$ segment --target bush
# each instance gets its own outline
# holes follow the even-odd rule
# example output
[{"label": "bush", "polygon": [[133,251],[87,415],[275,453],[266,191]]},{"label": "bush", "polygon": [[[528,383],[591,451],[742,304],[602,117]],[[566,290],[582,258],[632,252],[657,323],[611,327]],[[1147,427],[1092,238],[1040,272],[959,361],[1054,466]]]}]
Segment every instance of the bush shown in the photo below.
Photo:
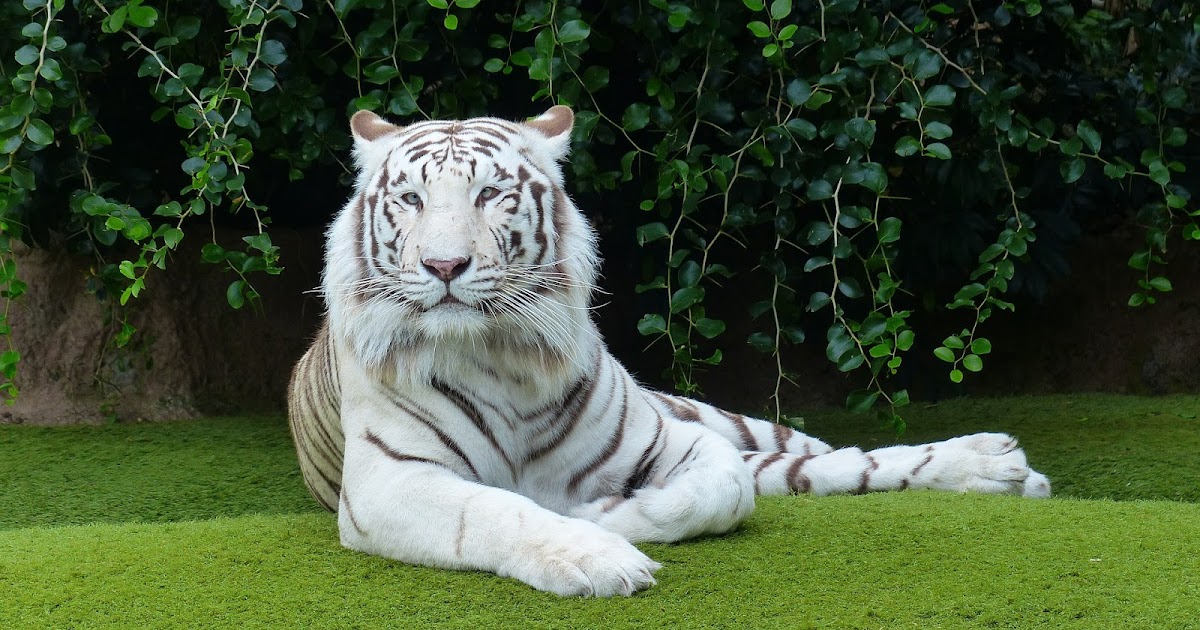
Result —
[{"label": "bush", "polygon": [[[578,111],[571,181],[577,192],[628,190],[642,198],[636,238],[650,261],[639,289],[659,304],[637,327],[671,354],[674,383],[683,393],[696,390],[696,370],[719,364],[726,325],[707,310],[711,289],[738,275],[762,274],[765,290],[745,299],[759,329],[746,341],[777,359],[776,418],[779,388],[789,379],[781,355],[822,330],[828,358],[845,372],[861,371],[864,387],[847,400],[853,410],[879,409],[894,424],[909,395],[885,384],[915,347],[936,354],[955,383],[981,369],[991,346],[981,325],[997,310],[1013,309],[1012,294],[1045,292],[1047,276],[1064,273],[1065,246],[1078,231],[1130,212],[1146,230],[1145,247],[1125,254],[1139,275],[1128,304],[1140,307],[1171,288],[1161,257],[1174,237],[1199,240],[1194,176],[1184,166],[1196,153],[1198,19],[1195,4],[1017,0],[1013,2],[793,1],[595,3],[531,1],[502,6],[470,0],[220,0],[216,3],[115,0],[25,0],[0,7],[4,25],[0,132],[0,288],[8,301],[24,292],[11,250],[14,239],[96,257],[93,292],[120,305],[140,295],[186,234],[209,239],[201,258],[231,271],[227,300],[236,309],[256,299],[255,276],[280,273],[268,202],[281,182],[348,176],[346,117],[359,108],[401,119],[479,115],[528,115],[555,101]],[[924,303],[962,311],[963,328],[939,342],[916,339],[910,317]],[[223,248],[212,231],[215,224],[238,225],[247,233],[241,248]],[[8,396],[19,354],[11,347],[0,358]],[[125,323],[115,341],[124,344],[135,331]]]}]

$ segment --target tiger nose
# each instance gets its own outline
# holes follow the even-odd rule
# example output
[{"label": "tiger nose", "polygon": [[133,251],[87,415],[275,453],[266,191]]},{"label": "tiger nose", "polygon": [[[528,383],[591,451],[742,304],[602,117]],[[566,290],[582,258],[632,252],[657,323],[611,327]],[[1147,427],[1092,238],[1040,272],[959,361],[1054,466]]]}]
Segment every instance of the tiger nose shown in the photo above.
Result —
[{"label": "tiger nose", "polygon": [[448,282],[459,276],[469,267],[470,259],[463,257],[456,257],[448,260],[428,258],[422,261],[423,266],[432,274],[443,281]]}]

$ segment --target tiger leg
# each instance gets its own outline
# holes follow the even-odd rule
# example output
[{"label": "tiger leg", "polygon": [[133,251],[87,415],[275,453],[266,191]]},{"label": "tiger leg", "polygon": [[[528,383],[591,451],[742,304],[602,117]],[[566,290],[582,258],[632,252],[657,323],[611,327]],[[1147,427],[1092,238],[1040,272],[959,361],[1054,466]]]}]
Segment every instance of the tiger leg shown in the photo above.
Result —
[{"label": "tiger leg", "polygon": [[563,595],[626,596],[655,584],[652,575],[660,566],[618,535],[588,521],[559,515],[516,493],[468,481],[445,464],[425,456],[404,452],[405,440],[385,435],[348,433],[342,492],[339,497],[338,524],[342,544],[348,548],[409,563],[445,568],[482,570],[517,579],[533,587]]},{"label": "tiger leg", "polygon": [[704,534],[729,532],[753,511],[754,493],[752,478],[736,450],[727,440],[700,425],[667,421],[662,451],[656,456],[656,462],[642,486],[624,494],[603,497],[572,510],[571,514],[591,521],[632,541],[674,542]]},{"label": "tiger leg", "polygon": [[886,447],[865,452],[857,448],[846,448],[819,455],[805,455],[790,453],[742,452],[743,458],[752,471],[758,494],[810,493],[820,495],[926,488],[930,489],[1046,497],[1051,493],[1048,478],[1028,468],[1025,455],[1013,437],[997,433],[980,433],[924,445]]},{"label": "tiger leg", "polygon": [[805,455],[818,455],[834,451],[828,444],[784,425],[726,411],[705,403],[682,397],[647,391],[646,400],[666,416],[689,422],[698,423],[716,432],[742,451],[783,452]]},{"label": "tiger leg", "polygon": [[[888,447],[865,454],[854,448],[835,451],[827,444],[783,425],[728,412],[690,399],[653,392],[649,397],[651,403],[681,419],[700,423],[722,435],[740,449],[758,484],[760,494],[803,492],[826,494],[888,490],[923,487],[961,491],[1019,494],[1030,497],[1046,497],[1051,493],[1047,477],[1028,468],[1023,451],[1017,448],[1015,439],[1007,435],[986,433],[965,436],[929,445]],[[806,487],[798,468],[811,465],[816,470],[829,470],[813,474],[811,487]],[[925,457],[936,453],[937,467],[927,468],[932,461],[923,465]],[[859,488],[864,471],[871,487]],[[764,475],[775,480],[764,484],[759,481]]]}]

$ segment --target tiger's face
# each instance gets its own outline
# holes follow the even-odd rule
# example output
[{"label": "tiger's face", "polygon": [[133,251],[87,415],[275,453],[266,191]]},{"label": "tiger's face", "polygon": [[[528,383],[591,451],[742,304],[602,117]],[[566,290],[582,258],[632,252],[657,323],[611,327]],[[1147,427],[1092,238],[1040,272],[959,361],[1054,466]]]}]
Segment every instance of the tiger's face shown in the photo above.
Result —
[{"label": "tiger's face", "polygon": [[339,307],[388,322],[394,342],[410,343],[462,339],[476,343],[494,338],[519,339],[550,349],[571,343],[586,311],[595,277],[596,255],[592,230],[563,190],[559,162],[567,153],[573,114],[561,105],[526,124],[489,118],[423,122],[404,127],[395,126],[368,112],[358,112],[351,121],[359,170],[357,192],[330,232],[325,290],[333,313]]}]

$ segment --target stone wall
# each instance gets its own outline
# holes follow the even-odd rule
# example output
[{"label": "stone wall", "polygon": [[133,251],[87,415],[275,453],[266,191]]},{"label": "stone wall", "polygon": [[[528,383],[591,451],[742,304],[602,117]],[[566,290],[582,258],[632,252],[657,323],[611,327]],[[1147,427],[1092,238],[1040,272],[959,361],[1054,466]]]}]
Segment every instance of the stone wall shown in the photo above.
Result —
[{"label": "stone wall", "polygon": [[85,291],[89,260],[38,250],[19,253],[19,274],[29,285],[29,293],[14,303],[10,313],[14,344],[23,353],[16,380],[21,392],[14,406],[0,407],[0,422],[55,424],[102,421],[108,418],[161,420],[236,412],[277,411],[283,408],[285,386],[293,363],[303,352],[323,310],[318,296],[306,292],[316,286],[320,266],[321,230],[302,232],[280,230],[272,236],[282,249],[282,263],[286,269],[282,276],[250,279],[262,294],[261,308],[244,307],[236,312],[227,305],[224,292],[232,276],[218,267],[197,262],[203,237],[198,234],[185,241],[165,271],[152,270],[144,294],[134,301],[130,321],[140,330],[133,343],[122,349],[113,347],[110,308]]}]

